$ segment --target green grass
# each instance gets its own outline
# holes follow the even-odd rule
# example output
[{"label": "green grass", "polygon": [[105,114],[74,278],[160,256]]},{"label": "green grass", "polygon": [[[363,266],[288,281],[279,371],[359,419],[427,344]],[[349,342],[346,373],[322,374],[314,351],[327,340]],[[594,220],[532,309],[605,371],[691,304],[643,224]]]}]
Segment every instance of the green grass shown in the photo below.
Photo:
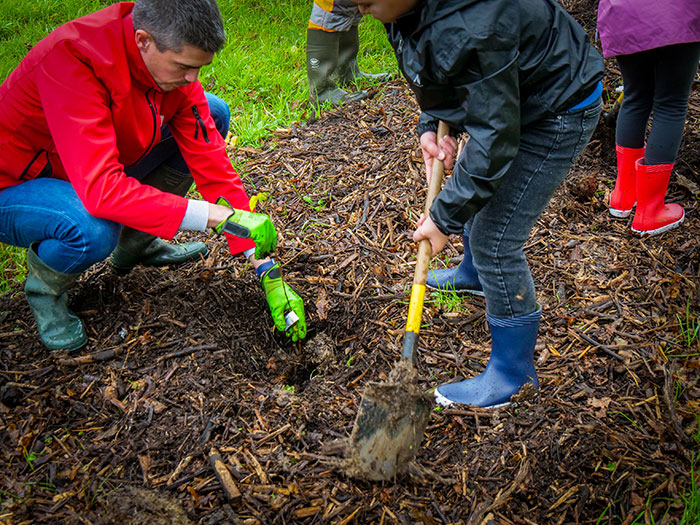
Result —
[{"label": "green grass", "polygon": [[[237,137],[236,145],[260,147],[276,128],[288,128],[292,123],[303,124],[312,114],[312,108],[308,101],[305,58],[306,30],[312,3],[307,0],[291,0],[284,2],[257,0],[218,0],[227,33],[227,42],[212,64],[201,71],[200,80],[205,88],[227,101],[232,112],[231,133]],[[0,2],[0,82],[6,78],[26,54],[27,50],[56,27],[70,20],[114,3],[107,0],[13,0]],[[387,71],[398,74],[397,64],[381,23],[370,17],[364,17],[360,27],[360,49],[358,61],[362,69],[369,72]],[[8,292],[15,281],[24,281],[24,250],[0,244],[0,295]],[[242,173],[242,166],[234,166]]]},{"label": "green grass", "polygon": [[26,271],[24,262],[25,258],[25,250],[16,248],[2,243],[0,243],[0,295],[4,295],[10,291],[15,283],[19,283],[23,282]]},{"label": "green grass", "polygon": [[[444,289],[435,290],[429,288],[429,299],[426,299],[426,303],[431,303],[442,310],[448,312],[470,312],[465,303],[465,299],[464,295],[457,293],[453,286],[447,284]],[[437,259],[430,264],[429,274],[437,269],[433,267],[438,265],[439,269],[445,269],[457,265],[452,260],[452,256],[442,253],[437,256]]]},{"label": "green grass", "polygon": [[697,343],[700,330],[700,324],[697,315],[691,311],[690,304],[690,299],[688,299],[686,303],[685,316],[685,320],[680,314],[676,314],[679,324],[681,333],[679,337],[681,343],[685,345],[688,349],[692,348],[693,343]]},{"label": "green grass", "polygon": [[691,474],[690,486],[682,497],[683,502],[685,506],[684,513],[681,520],[681,525],[694,525],[700,523],[700,473],[697,469],[698,464],[700,459],[700,455],[695,454],[693,458],[690,472]]},{"label": "green grass", "polygon": [[469,310],[464,300],[464,295],[457,292],[454,288],[447,285],[445,289],[435,290],[430,290],[430,299],[425,301],[427,303],[431,303],[446,312],[460,312],[469,313]]},{"label": "green grass", "polygon": [[0,78],[4,80],[24,56],[28,50],[32,46],[57,26],[71,19],[84,15],[113,3],[113,2],[93,0],[14,0],[0,3]]}]

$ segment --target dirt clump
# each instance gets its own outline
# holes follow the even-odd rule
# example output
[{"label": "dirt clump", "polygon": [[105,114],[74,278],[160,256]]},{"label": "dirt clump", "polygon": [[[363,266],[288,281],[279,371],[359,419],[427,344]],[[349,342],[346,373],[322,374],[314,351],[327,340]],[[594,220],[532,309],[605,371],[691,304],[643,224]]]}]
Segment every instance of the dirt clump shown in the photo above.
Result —
[{"label": "dirt clump", "polygon": [[97,513],[94,523],[102,525],[121,523],[133,525],[194,525],[193,521],[189,519],[179,502],[171,497],[139,487],[126,487],[118,489],[105,498]]}]

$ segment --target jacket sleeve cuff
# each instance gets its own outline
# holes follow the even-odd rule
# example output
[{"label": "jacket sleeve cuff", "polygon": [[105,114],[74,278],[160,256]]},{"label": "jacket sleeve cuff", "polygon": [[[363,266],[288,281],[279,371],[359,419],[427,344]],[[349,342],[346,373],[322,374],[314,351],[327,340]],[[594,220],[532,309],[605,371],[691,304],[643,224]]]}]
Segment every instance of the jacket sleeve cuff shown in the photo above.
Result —
[{"label": "jacket sleeve cuff", "polygon": [[428,131],[437,132],[438,126],[438,120],[426,113],[422,112],[419,117],[416,129],[419,137]]},{"label": "jacket sleeve cuff", "polygon": [[209,214],[209,202],[192,199],[188,199],[188,203],[185,215],[180,225],[179,230],[207,231],[206,230]]},{"label": "jacket sleeve cuff", "polygon": [[453,232],[451,231],[442,224],[441,223],[436,217],[433,213],[434,212],[430,211],[429,215],[435,225],[440,232],[444,235],[448,236],[461,232]]}]

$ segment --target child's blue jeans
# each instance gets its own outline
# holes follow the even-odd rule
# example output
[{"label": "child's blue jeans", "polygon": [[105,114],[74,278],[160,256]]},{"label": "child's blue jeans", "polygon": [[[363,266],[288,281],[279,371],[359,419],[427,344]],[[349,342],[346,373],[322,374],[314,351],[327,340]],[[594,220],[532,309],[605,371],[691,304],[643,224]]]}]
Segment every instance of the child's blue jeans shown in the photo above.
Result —
[{"label": "child's blue jeans", "polygon": [[[63,273],[78,273],[109,256],[117,244],[122,226],[115,222],[94,217],[88,213],[69,182],[51,178],[38,178],[0,191],[0,242],[20,247],[29,247],[32,243],[39,242],[38,253],[40,259],[54,270]],[[136,165],[126,168],[127,175],[140,179],[164,163],[182,173],[190,173],[172,135],[166,125],[162,129],[162,139],[143,160]],[[228,132],[230,117],[228,105],[222,100],[214,95],[206,93],[212,116],[220,133],[225,137]]]},{"label": "child's blue jeans", "polygon": [[530,314],[538,309],[533,280],[523,250],[532,228],[594,132],[602,106],[599,101],[588,108],[569,111],[539,120],[521,129],[520,149],[494,196],[465,226],[470,238],[470,246],[485,296],[487,313],[495,318],[512,318]]}]

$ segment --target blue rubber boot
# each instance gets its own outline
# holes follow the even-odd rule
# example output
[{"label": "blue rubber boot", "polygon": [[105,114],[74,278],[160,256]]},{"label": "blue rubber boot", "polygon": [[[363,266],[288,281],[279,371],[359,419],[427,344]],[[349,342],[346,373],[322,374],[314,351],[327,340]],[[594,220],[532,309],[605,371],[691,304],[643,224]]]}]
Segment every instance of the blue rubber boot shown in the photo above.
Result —
[{"label": "blue rubber boot", "polygon": [[482,287],[479,281],[476,268],[474,267],[472,255],[469,244],[469,237],[467,233],[463,232],[464,257],[461,263],[457,267],[437,270],[429,270],[426,285],[429,288],[444,291],[453,291],[459,293],[469,293],[480,296],[484,295]]},{"label": "blue rubber boot", "polygon": [[506,319],[487,317],[492,336],[492,349],[489,361],[484,372],[473,378],[450,384],[442,385],[435,392],[436,402],[443,406],[458,404],[477,406],[487,408],[497,408],[511,403],[511,396],[517,394],[524,385],[531,383],[534,387],[533,392],[540,388],[534,365],[534,352],[541,315],[541,306],[537,311],[524,316]]}]

